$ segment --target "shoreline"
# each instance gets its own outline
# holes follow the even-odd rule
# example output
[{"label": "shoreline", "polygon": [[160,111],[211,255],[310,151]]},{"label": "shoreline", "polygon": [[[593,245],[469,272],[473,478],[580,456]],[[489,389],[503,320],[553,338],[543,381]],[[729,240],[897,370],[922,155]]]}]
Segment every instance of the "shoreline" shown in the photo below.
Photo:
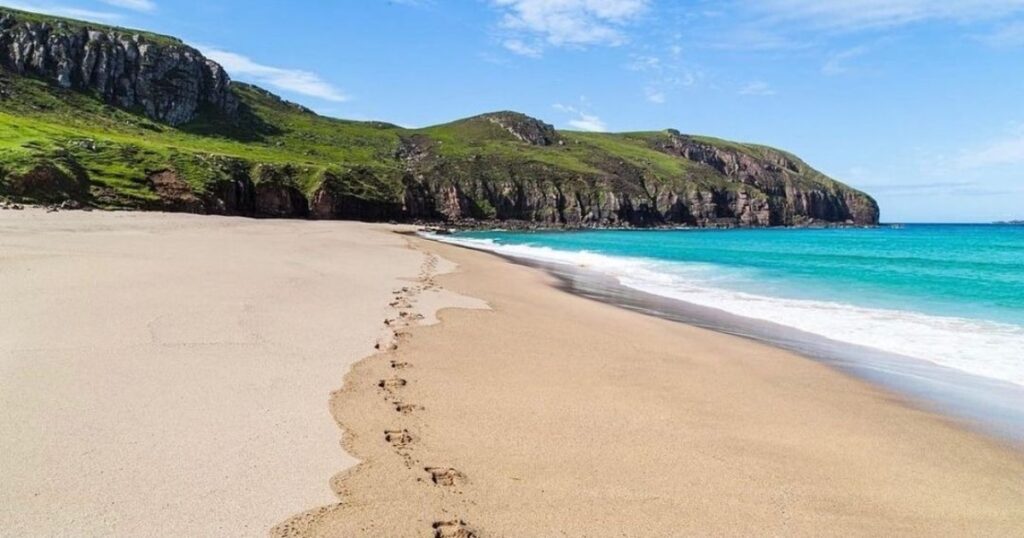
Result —
[{"label": "shoreline", "polygon": [[[612,277],[582,268],[498,253],[491,253],[510,262],[543,270],[558,280],[558,287],[566,292],[641,313],[757,342],[790,352],[821,363],[890,391],[906,400],[905,404],[942,414],[965,428],[998,438],[1019,449],[1024,449],[1024,409],[1017,404],[1024,400],[1024,388],[1008,382],[979,376],[920,359],[886,352],[865,346],[836,341],[784,325],[740,316],[719,310],[631,288],[621,284]],[[467,248],[486,253],[490,251],[463,245]]]},{"label": "shoreline", "polygon": [[435,278],[443,288],[490,303],[491,311],[442,310],[440,325],[403,329],[398,347],[356,363],[332,404],[336,420],[347,427],[346,447],[363,462],[332,481],[341,502],[294,517],[274,530],[276,536],[329,536],[358,534],[462,536],[513,535],[561,532],[571,535],[738,533],[815,534],[828,527],[843,535],[887,532],[920,535],[951,531],[967,535],[1024,532],[1024,486],[1009,478],[1024,473],[1024,452],[908,404],[903,398],[804,357],[757,342],[641,314],[567,293],[550,274],[484,253],[412,237],[410,244],[459,265],[458,271]]},{"label": "shoreline", "polygon": [[1023,534],[1024,522],[1024,452],[821,363],[758,342],[640,313],[565,291],[556,276],[497,256],[411,236],[412,227],[352,223],[241,219],[154,213],[46,213],[35,211],[0,213],[0,296],[0,399],[10,419],[0,427],[0,472],[8,486],[0,494],[0,529],[23,535],[263,535],[288,536],[366,535],[460,537],[539,535],[820,535],[823,528],[845,535]]},{"label": "shoreline", "polygon": [[750,317],[623,284],[618,278],[580,264],[550,260],[519,253],[506,252],[469,242],[449,240],[447,236],[418,232],[421,238],[494,255],[511,263],[537,268],[556,278],[560,289],[596,301],[733,336],[748,339],[795,353],[808,359],[817,361],[896,393],[907,399],[909,404],[945,415],[967,428],[995,437],[1024,449],[1024,408],[1018,403],[1024,400],[1024,387],[1005,380],[982,376],[931,361],[847,341],[841,341],[762,318]]}]

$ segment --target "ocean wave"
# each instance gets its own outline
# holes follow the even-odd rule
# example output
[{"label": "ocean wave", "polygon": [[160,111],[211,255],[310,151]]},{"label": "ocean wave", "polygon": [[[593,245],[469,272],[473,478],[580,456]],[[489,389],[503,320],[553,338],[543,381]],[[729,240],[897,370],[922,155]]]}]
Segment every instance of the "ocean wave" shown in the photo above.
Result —
[{"label": "ocean wave", "polygon": [[735,270],[709,263],[672,262],[651,259],[608,255],[585,251],[557,250],[550,247],[499,243],[492,240],[450,236],[430,235],[432,239],[510,256],[589,269],[614,278],[622,285],[636,290],[727,312],[731,314],[780,324],[836,341],[873,348],[887,352],[926,361],[972,374],[1024,386],[1024,327],[1000,322],[926,314],[908,310],[871,308],[821,299],[797,299],[758,294],[729,288],[724,285],[737,281]]}]

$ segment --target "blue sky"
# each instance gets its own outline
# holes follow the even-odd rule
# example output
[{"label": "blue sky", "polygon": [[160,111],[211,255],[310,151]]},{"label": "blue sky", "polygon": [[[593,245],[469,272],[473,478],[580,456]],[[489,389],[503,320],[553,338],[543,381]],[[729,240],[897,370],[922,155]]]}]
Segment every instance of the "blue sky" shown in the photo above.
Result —
[{"label": "blue sky", "polygon": [[984,221],[1024,217],[1024,0],[690,0],[367,0],[264,2],[231,0],[0,0],[0,4],[156,31],[181,37],[223,64],[235,79],[252,81],[327,115],[356,119],[379,119],[410,126],[429,125],[492,110],[517,109],[563,128],[621,131],[668,129],[771,145],[793,151],[827,174],[865,190],[879,199],[886,221]]}]

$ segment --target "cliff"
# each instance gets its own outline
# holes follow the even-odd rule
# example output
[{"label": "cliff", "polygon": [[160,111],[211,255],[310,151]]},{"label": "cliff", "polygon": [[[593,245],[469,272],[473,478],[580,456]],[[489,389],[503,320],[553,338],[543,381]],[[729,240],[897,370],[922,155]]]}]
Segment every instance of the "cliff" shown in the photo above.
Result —
[{"label": "cliff", "polygon": [[232,82],[222,68],[175,38],[48,17],[0,8],[0,194],[16,200],[51,203],[69,199],[96,206],[283,217],[378,220],[509,221],[548,226],[765,226],[839,223],[865,225],[878,223],[878,207],[870,197],[821,174],[791,154],[771,148],[688,135],[673,131],[609,134],[560,131],[544,122],[516,112],[496,112],[423,129],[405,129],[386,123],[327,119],[254,86]]},{"label": "cliff", "polygon": [[196,50],[170,38],[59,19],[3,10],[0,14],[0,65],[14,73],[34,76],[49,80],[61,88],[92,92],[106,102],[130,110],[139,110],[150,118],[173,125],[180,125],[195,119],[201,108],[206,107],[230,116],[235,112],[237,101],[229,89],[230,79],[221,66],[207,59]]}]

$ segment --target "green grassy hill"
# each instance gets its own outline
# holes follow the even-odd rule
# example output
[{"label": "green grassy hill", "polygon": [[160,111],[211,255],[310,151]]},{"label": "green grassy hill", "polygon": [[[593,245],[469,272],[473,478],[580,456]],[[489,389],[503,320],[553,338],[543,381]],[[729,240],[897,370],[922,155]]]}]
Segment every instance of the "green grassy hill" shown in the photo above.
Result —
[{"label": "green grassy hill", "polygon": [[[551,225],[787,225],[820,222],[877,223],[877,207],[871,198],[824,176],[790,154],[766,147],[678,134],[674,131],[610,134],[559,131],[533,118],[512,112],[493,113],[422,129],[404,129],[387,123],[346,121],[322,117],[249,84],[230,83],[232,106],[221,109],[201,104],[191,119],[176,126],[152,118],[151,107],[134,92],[138,106],[123,106],[125,97],[113,94],[86,67],[63,75],[54,66],[87,62],[89,47],[97,46],[84,32],[98,27],[112,36],[97,45],[118,48],[127,36],[134,42],[199,54],[172,38],[0,9],[0,196],[44,203],[73,199],[93,206],[291,217],[428,220],[509,219]],[[35,64],[20,58],[18,46],[42,52]],[[51,35],[59,33],[68,45],[53,49]],[[116,65],[103,77],[117,77]]]}]

